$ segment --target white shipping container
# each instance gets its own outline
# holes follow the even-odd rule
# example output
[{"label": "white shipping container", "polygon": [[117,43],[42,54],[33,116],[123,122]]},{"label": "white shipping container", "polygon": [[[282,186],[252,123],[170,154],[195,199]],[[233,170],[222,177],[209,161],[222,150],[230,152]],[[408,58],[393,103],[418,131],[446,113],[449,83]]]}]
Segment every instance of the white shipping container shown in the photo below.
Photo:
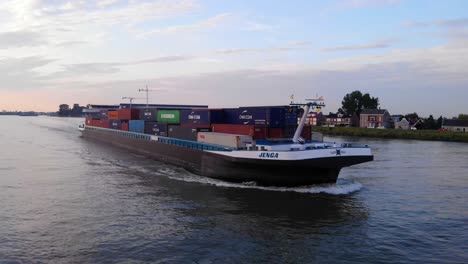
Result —
[{"label": "white shipping container", "polygon": [[231,147],[236,148],[245,148],[247,143],[248,144],[253,142],[252,136],[221,133],[209,132],[198,132],[197,139],[198,142],[200,142],[219,145]]}]

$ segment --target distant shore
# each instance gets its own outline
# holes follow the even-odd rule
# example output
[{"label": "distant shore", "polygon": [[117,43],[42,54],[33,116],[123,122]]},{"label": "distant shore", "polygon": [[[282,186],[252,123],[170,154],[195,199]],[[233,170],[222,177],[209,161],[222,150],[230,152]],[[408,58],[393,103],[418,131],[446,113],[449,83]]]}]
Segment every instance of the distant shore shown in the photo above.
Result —
[{"label": "distant shore", "polygon": [[443,131],[431,130],[411,130],[389,129],[375,129],[365,128],[343,127],[320,127],[314,126],[312,130],[316,132],[320,132],[325,135],[348,136],[367,137],[371,137],[393,139],[410,139],[419,140],[440,141],[463,142],[468,143],[468,133],[458,132]]}]

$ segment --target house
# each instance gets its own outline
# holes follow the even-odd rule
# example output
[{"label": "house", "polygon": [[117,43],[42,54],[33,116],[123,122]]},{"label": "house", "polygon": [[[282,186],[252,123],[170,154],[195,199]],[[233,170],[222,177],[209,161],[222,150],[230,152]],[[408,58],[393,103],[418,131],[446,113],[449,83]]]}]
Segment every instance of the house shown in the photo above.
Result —
[{"label": "house", "polygon": [[392,115],[391,118],[392,118],[394,123],[401,121],[404,117],[403,115]]},{"label": "house", "polygon": [[360,115],[360,127],[365,128],[391,128],[393,124],[393,120],[390,115],[388,111],[384,109],[363,109]]},{"label": "house", "polygon": [[468,120],[452,119],[444,119],[442,123],[442,127],[444,130],[460,132],[468,132]]},{"label": "house", "polygon": [[357,118],[356,116],[348,115],[340,113],[334,113],[330,112],[328,116],[325,116],[325,121],[322,125],[329,126],[353,126],[353,125],[358,123]]},{"label": "house", "polygon": [[[394,128],[397,129],[401,129],[406,130],[410,129],[410,123],[406,118],[402,118],[400,121],[396,121],[394,124]],[[392,117],[393,119],[393,116]]]},{"label": "house", "polygon": [[319,126],[323,124],[325,120],[325,118],[321,112],[320,113],[316,113],[314,112],[315,113],[310,113],[307,115],[306,124],[313,126]]}]

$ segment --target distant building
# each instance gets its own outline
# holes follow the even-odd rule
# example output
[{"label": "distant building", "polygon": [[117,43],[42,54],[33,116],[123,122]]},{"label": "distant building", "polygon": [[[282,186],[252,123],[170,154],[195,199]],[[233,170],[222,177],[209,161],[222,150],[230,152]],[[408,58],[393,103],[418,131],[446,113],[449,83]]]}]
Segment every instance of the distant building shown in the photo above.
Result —
[{"label": "distant building", "polygon": [[328,126],[353,126],[353,124],[357,123],[357,117],[340,113],[334,113],[330,112],[328,116],[325,116],[325,121],[323,125]]},{"label": "distant building", "polygon": [[325,118],[323,114],[321,113],[311,113],[307,115],[306,124],[313,126],[320,126],[325,122]]},{"label": "distant building", "polygon": [[391,118],[392,118],[394,123],[401,121],[403,121],[401,120],[405,117],[402,115],[392,115]]},{"label": "distant building", "polygon": [[59,115],[57,116],[65,117],[70,116],[71,111],[68,104],[63,104],[59,105],[59,110],[57,114]]},{"label": "distant building", "polygon": [[468,120],[452,119],[444,119],[442,123],[442,128],[449,131],[464,132],[468,132]]},{"label": "distant building", "polygon": [[390,115],[388,111],[384,109],[363,109],[360,115],[360,127],[365,128],[391,128],[393,124],[393,120]]},{"label": "distant building", "polygon": [[[406,118],[402,118],[400,121],[396,121],[394,126],[395,129],[399,129],[408,130],[410,129],[410,123]],[[392,117],[393,119],[393,116]]]}]

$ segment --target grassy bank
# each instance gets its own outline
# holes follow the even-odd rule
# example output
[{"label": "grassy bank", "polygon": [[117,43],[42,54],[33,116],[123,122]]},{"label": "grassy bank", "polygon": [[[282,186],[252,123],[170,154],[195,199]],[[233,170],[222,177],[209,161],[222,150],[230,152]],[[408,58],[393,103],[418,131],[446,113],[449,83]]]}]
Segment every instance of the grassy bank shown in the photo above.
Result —
[{"label": "grassy bank", "polygon": [[340,127],[313,127],[313,131],[322,133],[325,135],[349,136],[368,137],[387,138],[392,139],[409,139],[422,140],[443,141],[464,142],[468,143],[468,133],[457,132],[453,132],[443,131],[445,132],[430,130],[408,130],[386,129],[370,129],[362,128]]}]

